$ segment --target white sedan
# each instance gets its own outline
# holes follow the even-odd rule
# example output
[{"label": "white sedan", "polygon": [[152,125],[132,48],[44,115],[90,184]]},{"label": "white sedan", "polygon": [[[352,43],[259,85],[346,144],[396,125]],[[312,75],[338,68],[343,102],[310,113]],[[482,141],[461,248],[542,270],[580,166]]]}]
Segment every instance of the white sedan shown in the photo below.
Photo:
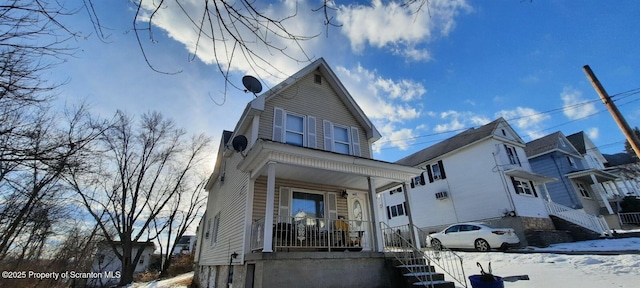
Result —
[{"label": "white sedan", "polygon": [[431,234],[427,237],[427,241],[434,249],[439,250],[443,248],[475,249],[479,251],[488,251],[493,248],[497,248],[505,250],[511,247],[516,247],[520,245],[520,240],[512,228],[493,228],[481,223],[461,223],[449,226],[441,232]]}]

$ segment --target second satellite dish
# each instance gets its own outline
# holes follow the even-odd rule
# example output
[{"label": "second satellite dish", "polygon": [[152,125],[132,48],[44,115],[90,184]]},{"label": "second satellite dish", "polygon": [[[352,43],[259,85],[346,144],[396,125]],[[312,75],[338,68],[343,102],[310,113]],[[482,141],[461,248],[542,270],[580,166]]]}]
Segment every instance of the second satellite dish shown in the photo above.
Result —
[{"label": "second satellite dish", "polygon": [[251,92],[255,95],[257,96],[256,94],[261,92],[262,90],[262,86],[259,80],[252,76],[247,75],[242,78],[242,82],[245,88],[245,92]]},{"label": "second satellite dish", "polygon": [[241,135],[237,135],[239,136],[234,137],[232,141],[232,146],[236,152],[242,152],[246,149],[248,144],[248,140],[245,136]]}]

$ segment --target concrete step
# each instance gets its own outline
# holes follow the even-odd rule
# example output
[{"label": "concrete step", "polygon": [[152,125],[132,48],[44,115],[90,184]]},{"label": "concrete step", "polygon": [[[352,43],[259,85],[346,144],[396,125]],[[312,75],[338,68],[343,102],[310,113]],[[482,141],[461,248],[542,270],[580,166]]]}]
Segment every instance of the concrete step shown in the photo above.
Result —
[{"label": "concrete step", "polygon": [[454,283],[449,281],[439,280],[439,281],[419,282],[417,282],[413,283],[413,286],[424,287],[445,288],[455,288],[455,284]]}]

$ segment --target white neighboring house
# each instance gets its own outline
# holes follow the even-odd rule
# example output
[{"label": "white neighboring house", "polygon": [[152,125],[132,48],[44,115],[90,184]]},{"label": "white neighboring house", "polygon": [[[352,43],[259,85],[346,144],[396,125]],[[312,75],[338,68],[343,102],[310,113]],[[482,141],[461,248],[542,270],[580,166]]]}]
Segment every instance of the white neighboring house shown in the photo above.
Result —
[{"label": "white neighboring house", "polygon": [[[555,180],[532,172],[524,151],[525,144],[519,136],[502,117],[476,129],[470,129],[425,149],[419,151],[396,162],[398,164],[421,168],[427,171],[412,181],[409,193],[410,212],[415,226],[428,233],[437,231],[450,224],[475,221],[488,223],[498,227],[513,228],[525,246],[530,232],[550,231],[555,229],[547,211],[541,194],[547,193],[544,183]],[[379,197],[387,204],[379,209],[386,210],[405,201],[402,193],[389,195],[393,188]],[[395,221],[407,221],[409,217],[397,218],[382,210],[380,215],[387,215],[387,223],[393,225]]]},{"label": "white neighboring house", "polygon": [[[92,266],[91,271],[93,273],[98,273],[99,276],[88,279],[87,285],[91,287],[101,287],[114,285],[118,283],[120,279],[120,272],[122,269],[122,264],[108,243],[104,242],[99,244]],[[139,261],[136,266],[134,273],[140,273],[146,271],[149,267],[151,263],[151,257],[155,250],[155,244],[152,242],[137,242],[133,249],[131,257],[134,258],[140,249],[144,249]],[[117,242],[114,244],[118,247],[119,243]],[[118,251],[122,251],[120,247]]]},{"label": "white neighboring house", "polygon": [[197,237],[194,235],[183,235],[178,241],[173,251],[172,252],[173,255],[185,254],[189,254],[194,253],[194,249]]}]

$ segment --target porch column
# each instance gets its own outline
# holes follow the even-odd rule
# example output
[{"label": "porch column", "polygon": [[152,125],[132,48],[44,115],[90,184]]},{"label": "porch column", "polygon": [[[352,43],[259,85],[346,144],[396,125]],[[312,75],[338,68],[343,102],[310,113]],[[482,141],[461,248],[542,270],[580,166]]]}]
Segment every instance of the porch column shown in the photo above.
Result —
[{"label": "porch column", "polygon": [[552,200],[546,185],[546,182],[542,184],[544,191],[547,197],[547,201],[550,202],[552,202]]},{"label": "porch column", "polygon": [[267,194],[265,214],[264,239],[262,252],[266,252],[268,253],[273,252],[273,224],[274,212],[275,190],[275,184],[276,162],[270,161],[267,165]]},{"label": "porch column", "polygon": [[597,191],[598,194],[601,198],[604,203],[605,207],[606,207],[609,214],[614,214],[614,213],[610,205],[608,200],[604,194],[604,189],[601,184],[601,183],[598,182],[597,179],[594,174],[591,174],[590,176],[594,184],[593,186],[594,186]]},{"label": "porch column", "polygon": [[413,243],[415,247],[420,247],[419,241],[415,241],[417,240],[415,231],[414,227],[413,219],[411,211],[412,211],[411,205],[409,200],[408,187],[407,183],[403,183],[403,193],[405,200],[405,209],[408,217],[409,225],[409,229],[411,240]]},{"label": "porch column", "polygon": [[381,229],[379,223],[379,212],[377,208],[378,203],[377,202],[376,192],[375,187],[375,180],[371,177],[367,177],[368,183],[369,193],[369,201],[370,205],[369,210],[372,211],[373,220],[372,235],[373,245],[372,250],[378,252],[383,252],[382,234]]}]

